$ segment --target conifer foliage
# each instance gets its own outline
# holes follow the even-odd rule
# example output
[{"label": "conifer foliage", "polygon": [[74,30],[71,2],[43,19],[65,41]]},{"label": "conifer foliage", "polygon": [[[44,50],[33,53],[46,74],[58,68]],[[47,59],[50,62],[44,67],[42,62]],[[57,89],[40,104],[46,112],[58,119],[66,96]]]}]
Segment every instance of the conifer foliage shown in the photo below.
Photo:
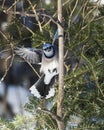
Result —
[{"label": "conifer foliage", "polygon": [[[57,106],[58,102],[57,98],[59,90],[59,84],[57,80],[55,86],[56,91],[56,95],[49,99],[37,99],[31,95],[29,98],[29,102],[25,104],[24,109],[28,112],[29,116],[23,115],[21,114],[13,116],[12,120],[7,120],[1,116],[0,123],[0,129],[3,130],[60,130],[58,123],[62,121],[66,130],[103,130],[104,128],[104,5],[100,4],[100,0],[95,2],[88,0],[62,0],[62,16],[65,18],[63,23],[58,22],[57,1],[55,0],[50,0],[50,3],[46,4],[44,0],[40,0],[12,1],[10,5],[6,3],[10,0],[3,0],[0,4],[0,17],[3,16],[3,19],[0,19],[0,54],[4,53],[10,55],[6,57],[5,63],[6,67],[3,66],[2,70],[0,70],[0,77],[2,82],[6,81],[8,73],[14,62],[15,56],[13,49],[16,46],[21,45],[35,47],[40,48],[44,42],[48,41],[52,43],[54,35],[58,25],[62,27],[64,32],[64,43],[65,53],[64,57],[66,56],[68,51],[68,57],[65,62],[66,62],[64,79],[64,96],[62,102],[62,112],[61,118],[57,113]],[[0,63],[1,65],[3,56],[0,56]],[[1,72],[4,68],[3,75]]]}]

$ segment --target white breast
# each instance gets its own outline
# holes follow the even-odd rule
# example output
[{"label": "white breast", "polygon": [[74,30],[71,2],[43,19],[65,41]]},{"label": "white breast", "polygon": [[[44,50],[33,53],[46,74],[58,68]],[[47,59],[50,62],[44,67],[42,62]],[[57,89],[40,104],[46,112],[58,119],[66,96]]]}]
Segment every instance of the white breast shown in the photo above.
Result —
[{"label": "white breast", "polygon": [[59,73],[59,69],[57,68],[59,68],[59,64],[57,60],[55,59],[56,60],[52,60],[49,62],[44,62],[41,67],[40,72],[44,73],[45,75],[44,80],[45,84],[49,84],[52,78]]}]

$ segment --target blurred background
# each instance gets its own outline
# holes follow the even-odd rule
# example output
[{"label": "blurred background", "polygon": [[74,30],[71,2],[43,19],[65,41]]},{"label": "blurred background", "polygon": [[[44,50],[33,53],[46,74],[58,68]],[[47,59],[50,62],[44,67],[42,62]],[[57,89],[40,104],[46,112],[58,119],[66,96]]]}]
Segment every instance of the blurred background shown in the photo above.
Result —
[{"label": "blurred background", "polygon": [[[29,88],[39,79],[38,75],[34,72],[33,67],[39,73],[40,66],[31,64],[32,66],[22,59],[19,61],[19,57],[15,55],[14,51],[14,47],[17,46],[32,47],[41,48],[44,42],[48,42],[52,43],[55,33],[57,29],[57,0],[0,0],[0,117],[1,117],[0,121],[1,129],[3,130],[7,128],[11,130],[17,129],[32,130],[36,128],[39,130],[45,129],[44,130],[58,129],[57,128],[56,122],[50,117],[40,113],[36,117],[36,111],[40,101],[34,98],[30,93]],[[62,0],[64,21],[62,26],[64,29],[64,40],[65,48],[66,66],[65,85],[64,110],[64,119],[66,127],[66,130],[72,129],[76,129],[80,128],[84,130],[90,129],[95,130],[104,130],[104,1],[102,0]],[[53,98],[48,100],[46,104],[47,109],[51,110],[54,113],[56,109],[56,101],[57,95]],[[56,91],[58,85],[56,83]],[[26,118],[28,116],[29,120]],[[33,120],[30,122],[31,118]]]}]

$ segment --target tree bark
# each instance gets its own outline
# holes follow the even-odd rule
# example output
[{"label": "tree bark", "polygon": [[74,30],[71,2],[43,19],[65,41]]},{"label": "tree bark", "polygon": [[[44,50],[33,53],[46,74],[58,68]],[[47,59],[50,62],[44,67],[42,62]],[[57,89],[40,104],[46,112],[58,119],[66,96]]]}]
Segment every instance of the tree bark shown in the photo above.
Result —
[{"label": "tree bark", "polygon": [[58,10],[58,22],[59,20],[60,24],[58,24],[58,30],[59,44],[59,86],[58,91],[57,106],[57,117],[58,115],[61,119],[61,120],[57,122],[58,126],[58,128],[59,130],[63,130],[65,129],[64,124],[63,120],[62,122],[63,109],[63,105],[64,91],[64,51],[63,36],[63,30],[62,26],[59,25],[62,23],[62,1],[60,0],[58,0],[58,4],[57,2],[58,8],[57,6]]}]

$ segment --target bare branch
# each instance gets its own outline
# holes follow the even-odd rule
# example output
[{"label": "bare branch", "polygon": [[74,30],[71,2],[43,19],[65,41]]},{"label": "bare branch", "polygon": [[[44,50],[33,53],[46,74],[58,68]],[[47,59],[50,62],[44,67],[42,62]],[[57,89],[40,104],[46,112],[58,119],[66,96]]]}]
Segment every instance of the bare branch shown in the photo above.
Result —
[{"label": "bare branch", "polygon": [[[57,116],[58,116],[62,119],[63,113],[63,106],[64,92],[64,48],[63,33],[63,29],[58,23],[58,36],[60,36],[59,39],[59,85],[58,89],[57,102]],[[58,10],[58,20],[61,24],[62,22],[62,1],[60,0],[58,0],[58,6],[57,4],[58,8],[57,6]],[[61,119],[61,121],[59,121],[57,122],[58,128],[60,130],[64,130],[65,128],[64,123]]]},{"label": "bare branch", "polygon": [[33,11],[37,21],[40,29],[40,32],[43,32],[41,24],[39,20],[39,18],[37,14],[35,9],[36,5],[34,7],[32,4],[30,0],[28,0],[29,4],[31,5],[32,11]]},{"label": "bare branch", "polygon": [[[9,59],[10,61],[10,65],[9,63],[8,69],[7,67],[3,76],[0,81],[1,83],[3,81],[7,74],[11,66],[12,66],[15,54],[13,52],[13,54],[7,57],[5,62],[7,63]],[[12,47],[11,45],[11,49],[14,49]]]}]

